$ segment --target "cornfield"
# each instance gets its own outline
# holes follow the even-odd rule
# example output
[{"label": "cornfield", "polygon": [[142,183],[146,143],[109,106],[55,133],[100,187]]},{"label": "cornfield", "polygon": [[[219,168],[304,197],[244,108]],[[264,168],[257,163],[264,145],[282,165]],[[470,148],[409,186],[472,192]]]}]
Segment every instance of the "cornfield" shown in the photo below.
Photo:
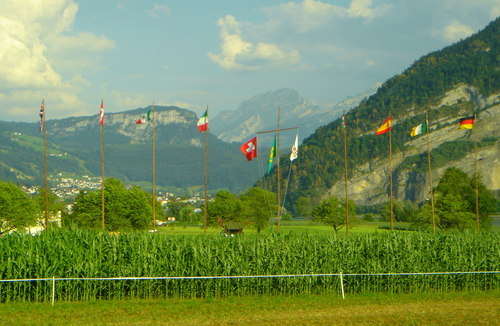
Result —
[{"label": "cornfield", "polygon": [[[13,234],[0,239],[0,280],[62,277],[173,276],[244,275],[266,275],[322,273],[375,273],[473,271],[497,271],[500,266],[500,235],[496,233],[445,233],[436,235],[421,233],[393,233],[352,235],[348,237],[313,234],[279,234],[226,238],[209,235],[183,236],[170,236],[159,234],[131,233],[116,235],[95,232],[73,231],[54,231],[35,236]],[[273,278],[161,280],[120,280],[116,281],[90,280],[58,281],[54,291],[58,300],[78,300],[111,299],[129,297],[202,297],[240,295],[322,293],[340,291],[339,277],[301,277],[297,278]],[[482,275],[372,276],[344,277],[344,285],[347,293],[377,292],[419,292],[431,290],[443,291],[497,289],[500,284],[499,274]],[[49,301],[52,289],[50,281],[0,283],[0,301]]]}]

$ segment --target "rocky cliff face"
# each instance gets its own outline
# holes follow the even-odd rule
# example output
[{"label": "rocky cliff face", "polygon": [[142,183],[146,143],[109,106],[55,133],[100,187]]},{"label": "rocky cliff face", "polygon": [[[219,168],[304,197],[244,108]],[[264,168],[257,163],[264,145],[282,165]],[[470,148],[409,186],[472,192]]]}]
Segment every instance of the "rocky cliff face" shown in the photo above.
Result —
[{"label": "rocky cliff face", "polygon": [[[152,107],[148,107],[119,113],[106,113],[105,120],[106,129],[109,129],[116,133],[125,137],[129,138],[131,144],[144,142],[149,140],[150,136],[149,131],[150,127],[150,123],[136,124],[136,120],[143,118]],[[48,120],[48,126],[51,135],[55,137],[65,137],[96,129],[97,127],[97,116],[90,116],[88,117],[81,117],[58,120]],[[165,127],[175,125],[176,128],[190,128],[194,126],[196,122],[196,113],[175,107],[155,107],[157,125],[159,130]]]},{"label": "rocky cliff face", "polygon": [[[500,93],[494,94],[488,97],[483,96],[473,87],[466,85],[459,85],[454,89],[448,92],[434,109],[438,110],[461,102],[467,102],[479,108],[480,114],[472,132],[457,128],[456,117],[449,117],[431,123],[431,130],[428,138],[424,135],[411,140],[405,144],[408,149],[393,155],[393,193],[395,198],[420,202],[428,198],[430,182],[427,170],[416,170],[414,165],[407,167],[401,166],[406,157],[418,155],[426,155],[428,140],[431,151],[446,143],[462,139],[478,141],[488,138],[493,140],[490,145],[480,147],[458,160],[446,163],[445,165],[433,168],[432,173],[433,186],[435,186],[448,167],[457,167],[470,174],[474,173],[476,158],[478,163],[477,168],[482,176],[482,180],[489,189],[496,191],[500,190],[500,128]],[[387,201],[389,188],[388,179],[388,160],[379,158],[376,160],[358,167],[351,176],[348,185],[351,198],[359,204],[364,205],[371,205]],[[325,195],[344,196],[344,185],[342,181],[337,181]]]}]

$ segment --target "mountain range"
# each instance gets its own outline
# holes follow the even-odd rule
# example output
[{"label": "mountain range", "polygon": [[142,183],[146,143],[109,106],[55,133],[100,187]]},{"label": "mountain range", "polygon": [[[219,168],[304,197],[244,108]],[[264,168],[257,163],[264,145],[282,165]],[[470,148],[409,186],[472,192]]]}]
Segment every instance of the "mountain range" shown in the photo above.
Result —
[{"label": "mountain range", "polygon": [[[236,110],[226,111],[221,112],[215,116],[211,125],[211,130],[221,139],[228,142],[242,142],[253,136],[259,131],[272,129],[276,129],[278,107],[280,110],[280,124],[283,128],[298,126],[301,139],[308,137],[318,128],[334,120],[341,114],[351,109],[376,91],[375,87],[363,93],[350,97],[336,104],[328,106],[321,106],[303,98],[296,90],[287,88],[281,89],[260,94],[242,102]],[[289,145],[290,141],[284,141],[284,145]]]},{"label": "mountain range", "polygon": [[[154,107],[157,115],[157,153],[158,169],[157,176],[159,185],[181,188],[200,187],[203,181],[202,145],[204,135],[199,133],[196,127],[197,118],[194,112],[176,107],[161,107]],[[124,112],[106,114],[105,135],[105,175],[118,178],[131,183],[147,183],[151,178],[151,127],[148,123],[136,125],[135,121],[145,115],[152,107],[147,107]],[[47,121],[49,145],[49,174],[99,175],[99,128],[96,116],[86,116]],[[40,182],[40,171],[42,156],[42,140],[36,123],[0,122],[0,179],[9,180],[25,184],[36,184]],[[236,192],[252,185],[259,176],[259,170],[256,162],[247,162],[241,154],[238,145],[224,142],[209,132],[207,136],[209,149],[209,185],[211,189],[227,188]]]}]

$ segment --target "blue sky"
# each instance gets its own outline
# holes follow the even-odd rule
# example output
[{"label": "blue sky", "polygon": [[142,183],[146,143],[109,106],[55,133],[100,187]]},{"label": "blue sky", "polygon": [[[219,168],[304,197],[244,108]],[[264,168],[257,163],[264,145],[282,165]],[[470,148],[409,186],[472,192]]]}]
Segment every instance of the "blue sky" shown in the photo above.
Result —
[{"label": "blue sky", "polygon": [[297,89],[306,98],[321,105],[328,105],[364,91],[401,71],[421,56],[450,44],[479,30],[500,14],[500,0],[248,0],[244,1],[224,0],[200,1],[182,0],[0,0],[0,108],[3,120],[34,121],[41,98],[46,97],[48,118],[95,114],[101,98],[105,101],[107,111],[116,112],[153,104],[176,105],[200,112],[202,106],[208,105],[213,113],[234,109],[244,100],[259,93],[286,87]]}]

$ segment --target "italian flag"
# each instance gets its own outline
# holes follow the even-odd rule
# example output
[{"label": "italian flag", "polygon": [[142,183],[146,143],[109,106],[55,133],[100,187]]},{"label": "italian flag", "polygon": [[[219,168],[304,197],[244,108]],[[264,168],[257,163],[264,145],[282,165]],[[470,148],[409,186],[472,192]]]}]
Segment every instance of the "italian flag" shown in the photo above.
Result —
[{"label": "italian flag", "polygon": [[197,127],[200,132],[206,132],[208,129],[208,108],[204,113],[199,119],[197,123]]},{"label": "italian flag", "polygon": [[151,122],[152,120],[151,113],[152,113],[150,109],[145,116],[143,116],[135,121],[136,124],[145,124],[147,122]]},{"label": "italian flag", "polygon": [[411,129],[410,136],[414,137],[422,134],[427,131],[428,127],[427,128],[427,123],[423,123],[416,126]]}]

